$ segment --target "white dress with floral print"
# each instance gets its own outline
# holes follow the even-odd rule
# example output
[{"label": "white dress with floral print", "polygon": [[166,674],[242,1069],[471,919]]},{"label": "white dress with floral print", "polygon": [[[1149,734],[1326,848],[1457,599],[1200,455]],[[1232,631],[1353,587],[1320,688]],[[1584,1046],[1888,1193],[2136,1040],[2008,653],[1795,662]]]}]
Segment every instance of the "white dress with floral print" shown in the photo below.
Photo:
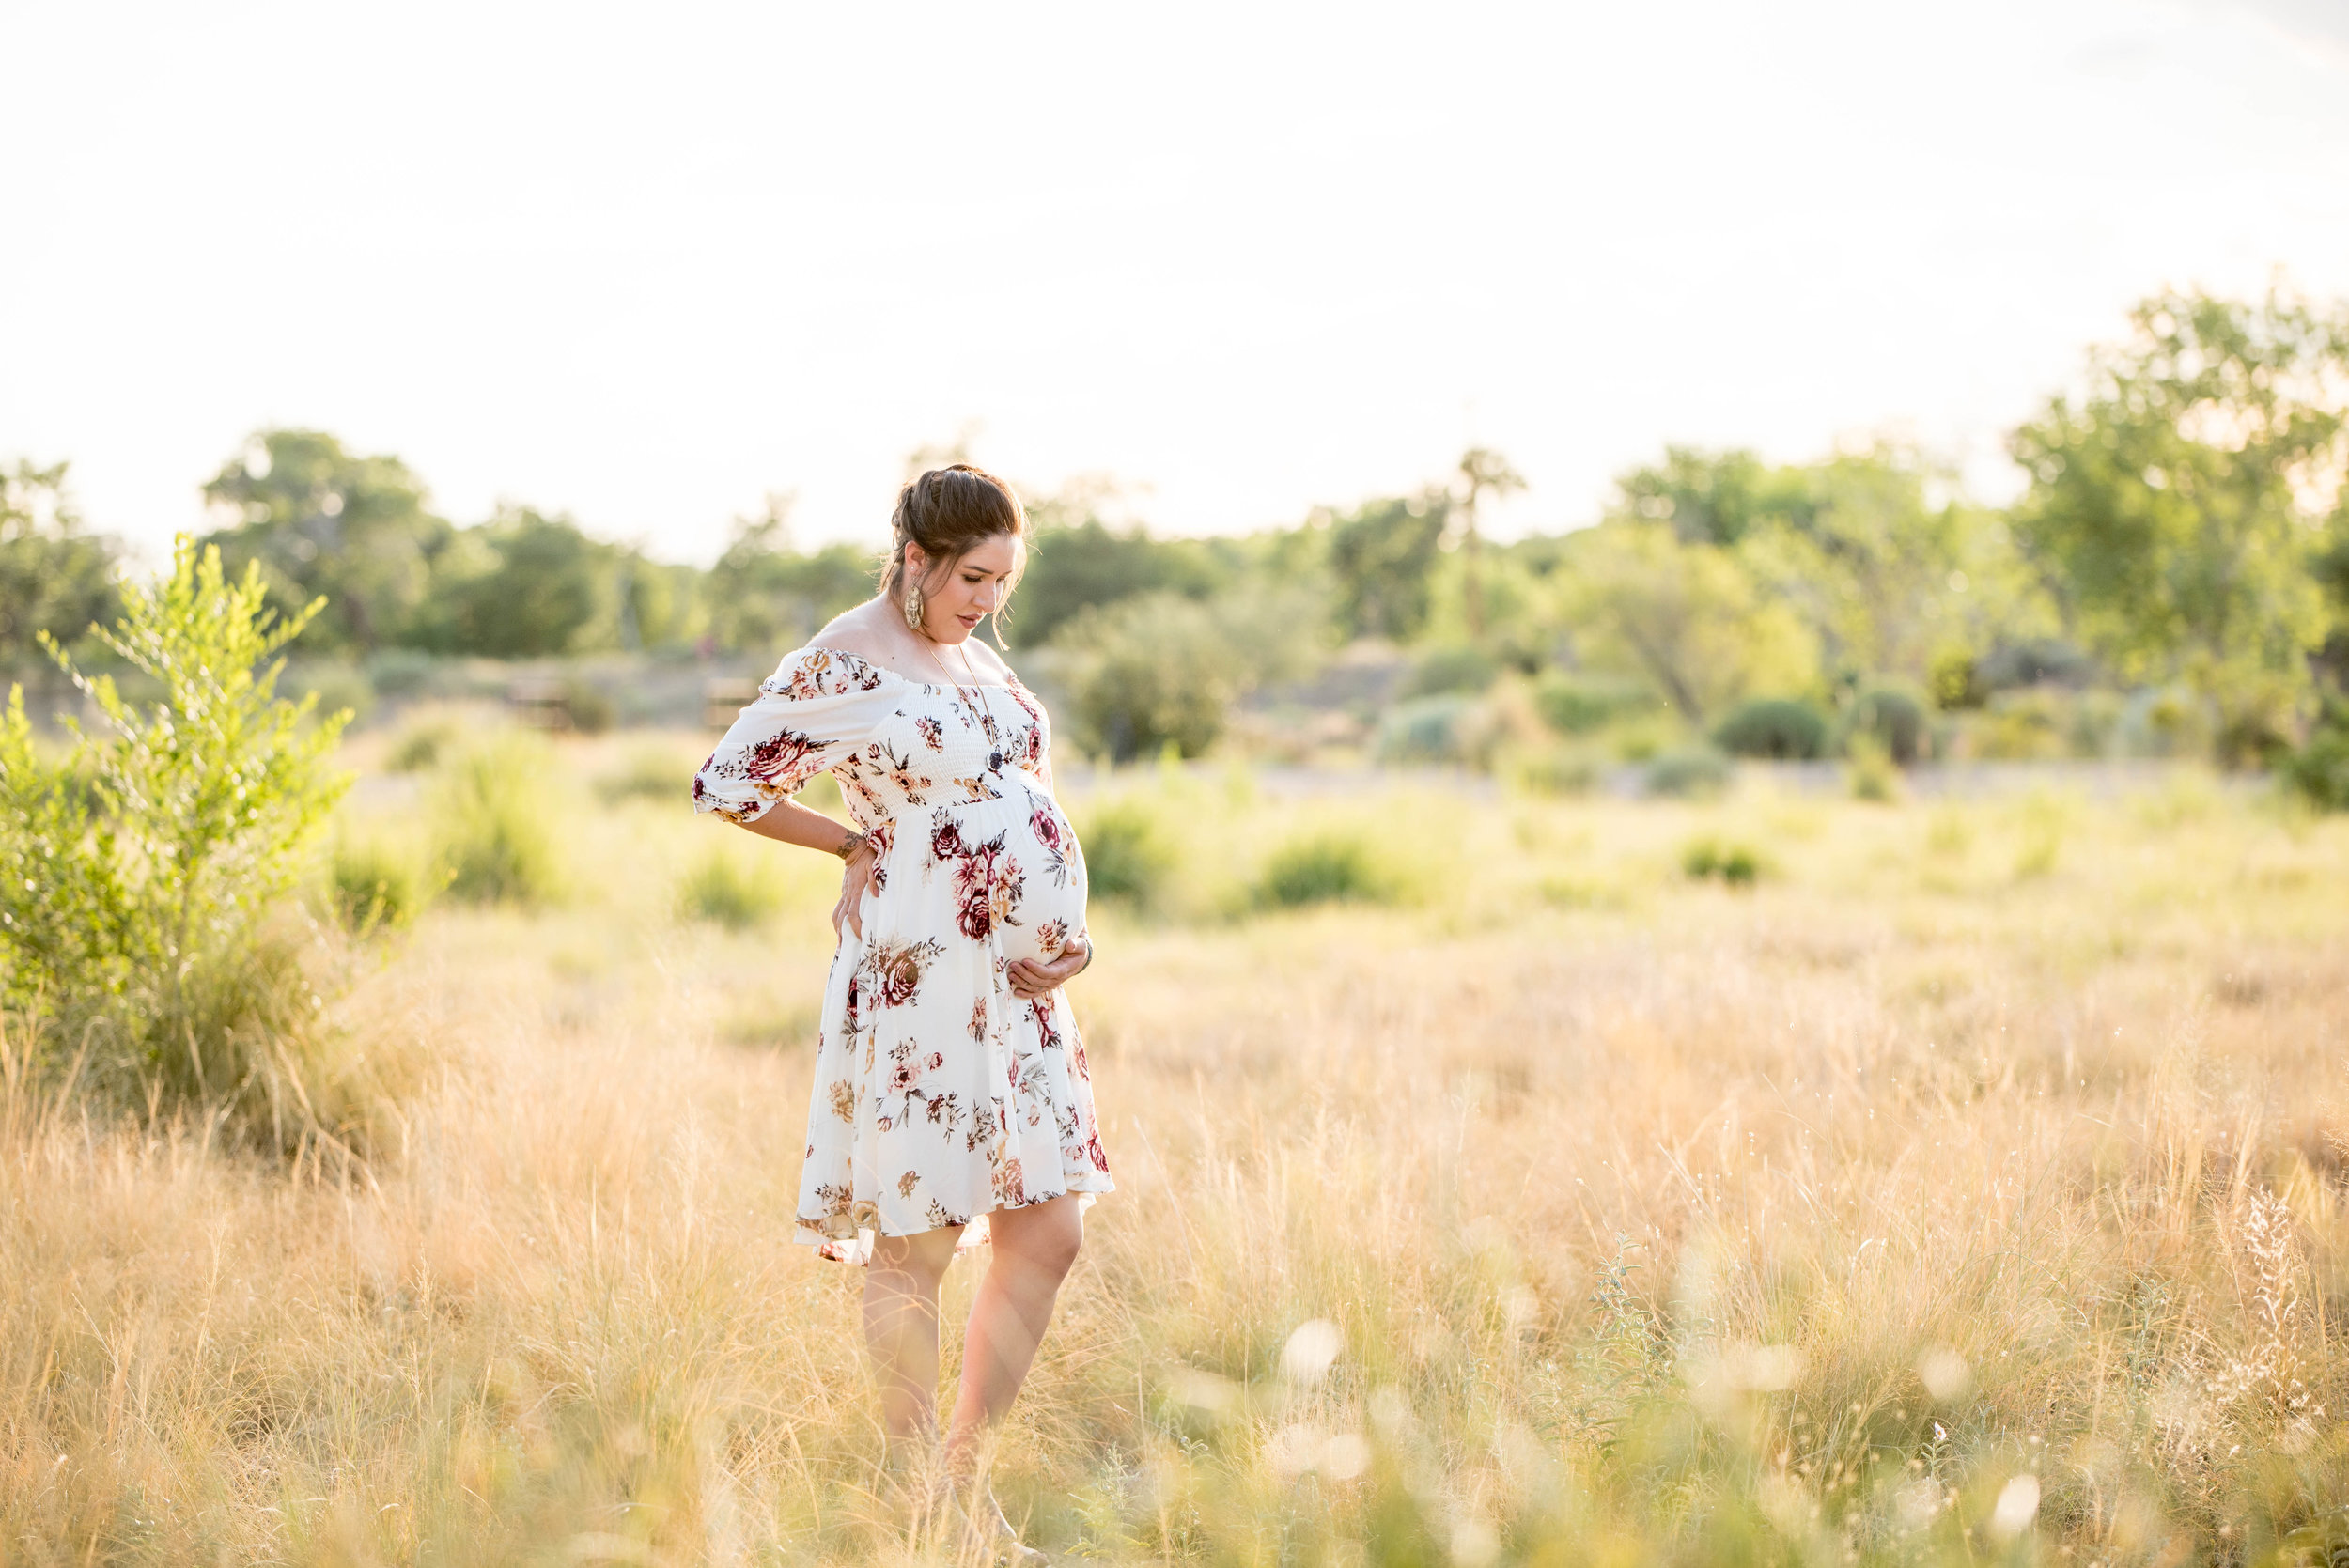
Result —
[{"label": "white dress with floral print", "polygon": [[[850,814],[877,848],[879,888],[863,900],[861,938],[844,924],[823,999],[797,1236],[838,1258],[869,1257],[868,1231],[893,1236],[970,1222],[997,1208],[1114,1189],[1098,1137],[1085,1050],[1064,992],[1030,1002],[1015,996],[1004,970],[1017,958],[1050,958],[1085,931],[1086,874],[1074,833],[1049,789],[1049,724],[1041,703],[1021,685],[975,687],[918,682],[841,650],[809,646],[786,656],[693,779],[695,809],[751,821],[826,770],[838,781]],[[984,1224],[971,1224],[964,1245],[984,1239]]]}]

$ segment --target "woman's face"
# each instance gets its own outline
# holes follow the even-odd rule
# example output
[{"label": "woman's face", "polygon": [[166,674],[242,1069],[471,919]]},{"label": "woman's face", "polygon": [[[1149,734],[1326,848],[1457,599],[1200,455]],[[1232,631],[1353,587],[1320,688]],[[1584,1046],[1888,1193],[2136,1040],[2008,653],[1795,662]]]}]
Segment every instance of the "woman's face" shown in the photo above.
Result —
[{"label": "woman's face", "polygon": [[1000,534],[984,538],[949,565],[941,567],[916,544],[905,547],[908,575],[924,589],[923,631],[940,643],[958,644],[973,633],[983,617],[1002,608],[1023,556],[1024,545],[1015,535]]}]

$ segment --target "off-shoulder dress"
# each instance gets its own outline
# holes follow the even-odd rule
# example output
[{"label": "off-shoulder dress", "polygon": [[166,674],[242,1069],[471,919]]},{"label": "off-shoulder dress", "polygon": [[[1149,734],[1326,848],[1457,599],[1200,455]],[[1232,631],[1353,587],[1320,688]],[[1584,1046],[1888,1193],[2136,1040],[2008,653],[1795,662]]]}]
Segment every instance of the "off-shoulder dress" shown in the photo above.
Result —
[{"label": "off-shoulder dress", "polygon": [[986,1213],[1062,1196],[1114,1190],[1099,1138],[1085,1048],[1064,991],[1028,1001],[1014,995],[1005,969],[1015,959],[1050,959],[1086,930],[1086,874],[1075,834],[1050,790],[1050,726],[1042,702],[1019,683],[980,687],[917,681],[843,650],[810,645],[785,657],[693,778],[695,809],[752,821],[827,770],[878,852],[878,889],[863,897],[861,936],[843,924],[823,998],[796,1236],[833,1258],[868,1259],[872,1238],[964,1224],[963,1246],[984,1239]]}]

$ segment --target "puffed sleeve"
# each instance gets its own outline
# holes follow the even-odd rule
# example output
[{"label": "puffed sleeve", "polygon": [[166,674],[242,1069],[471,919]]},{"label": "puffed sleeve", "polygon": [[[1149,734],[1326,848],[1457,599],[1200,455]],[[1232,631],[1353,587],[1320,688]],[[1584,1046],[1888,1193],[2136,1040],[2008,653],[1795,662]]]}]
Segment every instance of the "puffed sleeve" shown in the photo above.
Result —
[{"label": "puffed sleeve", "polygon": [[693,779],[692,797],[696,812],[715,811],[736,822],[752,821],[862,747],[892,709],[885,673],[856,656],[832,649],[805,648],[786,656],[739,716]]}]

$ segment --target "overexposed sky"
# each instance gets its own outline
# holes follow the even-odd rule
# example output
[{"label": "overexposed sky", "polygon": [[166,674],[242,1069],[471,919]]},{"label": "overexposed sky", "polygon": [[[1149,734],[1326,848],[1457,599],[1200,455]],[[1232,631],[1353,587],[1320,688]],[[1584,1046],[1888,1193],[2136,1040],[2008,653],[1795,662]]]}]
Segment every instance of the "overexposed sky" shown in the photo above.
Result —
[{"label": "overexposed sky", "polygon": [[1616,472],[1672,441],[1750,445],[1792,459],[1875,429],[1901,429],[1956,456],[1985,492],[2006,483],[1999,433],[2065,379],[2139,295],[2169,283],[2256,292],[2279,267],[2310,292],[2349,294],[2349,5],[2341,0],[1796,0],[1594,6],[678,6],[113,4],[0,6],[0,458],[70,458],[86,512],[149,551],[202,519],[196,487],[260,425],[311,425],[410,461],[460,522],[512,498],[678,559],[708,559],[767,490],[797,489],[800,537],[879,540],[905,453],[975,424],[974,455],[1031,487],[1107,472],[1137,488],[1133,510],[1165,531],[1240,531],[1439,476],[1470,437],[1504,450],[1533,484],[1499,521],[1503,532],[1586,521]]}]

